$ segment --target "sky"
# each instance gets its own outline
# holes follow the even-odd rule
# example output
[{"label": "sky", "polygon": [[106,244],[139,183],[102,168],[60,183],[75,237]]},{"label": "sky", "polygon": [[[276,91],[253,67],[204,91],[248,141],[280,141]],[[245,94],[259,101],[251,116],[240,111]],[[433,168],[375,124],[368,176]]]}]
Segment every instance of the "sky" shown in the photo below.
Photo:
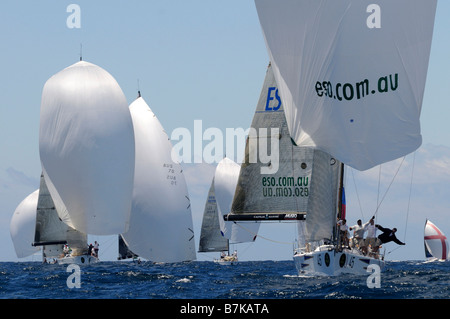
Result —
[{"label": "sky", "polygon": [[[195,120],[201,120],[203,130],[210,128],[249,128],[257,102],[269,60],[253,0],[218,1],[214,0],[126,1],[43,1],[4,1],[0,13],[0,150],[0,261],[18,261],[10,236],[9,224],[15,209],[23,199],[39,187],[40,166],[38,141],[40,104],[42,88],[49,77],[81,59],[96,64],[112,74],[121,87],[129,103],[136,98],[138,89],[169,135],[179,127],[193,130]],[[384,227],[398,227],[398,238],[407,243],[400,247],[392,243],[385,245],[386,260],[411,260],[424,259],[423,230],[426,218],[430,219],[443,231],[450,235],[450,127],[448,123],[450,112],[448,93],[450,89],[450,21],[446,16],[450,9],[450,1],[440,0],[438,4],[429,66],[421,117],[423,144],[416,153],[365,172],[346,171],[347,216],[348,224],[355,225],[357,219],[368,220],[377,210],[377,222]],[[253,243],[236,246],[241,260],[291,260],[296,231],[294,224],[270,223],[261,226],[258,239]],[[204,205],[215,168],[215,163],[185,163],[184,170],[190,196],[197,250]],[[93,236],[89,239],[100,241],[100,259],[116,260],[118,247],[114,236]],[[66,9],[72,3],[80,7],[80,28],[68,28],[67,19],[72,13]],[[216,255],[197,253],[197,260],[212,260]],[[392,176],[398,171],[396,178],[392,183]]]}]

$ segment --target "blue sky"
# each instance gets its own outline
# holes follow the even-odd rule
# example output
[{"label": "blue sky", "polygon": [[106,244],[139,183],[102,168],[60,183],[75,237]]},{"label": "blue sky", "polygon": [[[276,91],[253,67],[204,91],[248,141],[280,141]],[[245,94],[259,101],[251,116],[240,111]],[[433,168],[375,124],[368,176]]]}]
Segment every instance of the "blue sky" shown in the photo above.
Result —
[{"label": "blue sky", "polygon": [[[221,1],[201,0],[137,1],[5,1],[0,12],[0,95],[0,239],[3,244],[0,249],[0,261],[17,261],[9,233],[10,218],[20,201],[37,188],[41,171],[38,148],[39,112],[43,85],[50,76],[79,60],[81,43],[83,59],[103,67],[115,77],[130,103],[137,97],[138,80],[142,95],[169,134],[178,127],[193,129],[194,120],[202,120],[203,129],[214,126],[225,132],[226,128],[247,128],[250,124],[265,74],[268,57],[253,0],[239,0]],[[429,69],[421,117],[423,140],[423,147],[416,153],[410,201],[409,196],[413,155],[407,157],[395,182],[380,208],[379,223],[386,227],[398,227],[400,240],[406,239],[407,244],[389,254],[388,259],[423,259],[423,226],[427,217],[434,221],[445,233],[450,234],[450,223],[447,217],[450,212],[450,130],[448,123],[450,116],[448,93],[450,89],[450,22],[447,17],[450,7],[450,1],[440,0],[438,4]],[[292,241],[295,237],[295,227],[288,224],[269,224],[262,227],[260,233],[266,239],[260,238],[253,244],[238,247],[242,260],[281,259],[291,260],[292,255]],[[354,224],[358,218],[369,219],[375,209],[378,196],[378,168],[363,173],[348,171],[347,176],[347,200],[350,224]],[[189,164],[185,168],[191,200],[197,247],[204,204],[215,166],[208,164]],[[81,9],[81,29],[69,29],[66,24],[67,5],[77,3]],[[390,184],[389,172],[397,170],[398,160],[382,166],[382,191]],[[105,250],[104,259],[114,260],[116,256],[115,243],[109,238],[102,238]],[[216,256],[198,254],[198,260],[210,260]],[[352,188],[354,180],[362,184],[356,193]],[[396,248],[394,244],[387,244],[386,251]]]}]

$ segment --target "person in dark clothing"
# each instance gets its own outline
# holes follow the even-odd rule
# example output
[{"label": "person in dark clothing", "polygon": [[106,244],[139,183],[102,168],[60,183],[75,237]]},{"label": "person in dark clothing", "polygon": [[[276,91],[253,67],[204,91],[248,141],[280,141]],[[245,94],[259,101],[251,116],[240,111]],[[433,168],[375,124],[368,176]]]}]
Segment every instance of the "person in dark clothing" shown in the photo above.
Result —
[{"label": "person in dark clothing", "polygon": [[395,234],[397,230],[398,229],[394,228],[392,230],[388,228],[383,228],[383,227],[379,225],[375,225],[378,229],[382,231],[383,233],[378,236],[379,241],[380,239],[380,244],[384,244],[393,241],[399,245],[404,245],[406,244],[402,242],[398,239],[397,238]]}]

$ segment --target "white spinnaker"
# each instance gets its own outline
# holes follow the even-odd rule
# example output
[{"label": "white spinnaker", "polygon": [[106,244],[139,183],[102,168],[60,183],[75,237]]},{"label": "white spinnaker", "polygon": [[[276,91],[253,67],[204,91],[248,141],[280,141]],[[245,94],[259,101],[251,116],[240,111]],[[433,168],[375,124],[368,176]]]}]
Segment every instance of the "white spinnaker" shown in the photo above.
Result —
[{"label": "white spinnaker", "polygon": [[125,96],[115,79],[105,70],[91,63],[80,61],[64,69],[51,77],[45,84],[42,95],[40,121],[39,146],[41,162],[46,182],[59,214],[63,221],[75,229],[87,234],[105,235],[122,233],[127,230],[130,211],[134,172],[134,137],[132,121]]},{"label": "white spinnaker", "polygon": [[314,146],[334,156],[342,162],[359,170],[364,170],[407,154],[417,149],[422,143],[419,121],[427,72],[437,0],[382,0],[374,2],[370,0],[285,0],[281,1],[254,0],[284,107],[291,135],[298,146]]},{"label": "white spinnaker", "polygon": [[230,213],[232,203],[235,193],[240,171],[240,165],[226,157],[218,163],[214,178],[214,187],[220,226],[223,236],[229,239],[231,243],[238,243],[254,241],[258,232],[260,223],[254,222],[234,222],[224,221],[223,216]]},{"label": "white spinnaker", "polygon": [[144,258],[156,262],[176,262],[187,261],[196,259],[192,217],[188,192],[181,165],[171,160],[172,145],[160,122],[141,96],[130,105],[130,111],[132,116],[135,133],[136,151],[136,163],[134,183],[132,210],[130,218],[130,226],[128,232],[124,233],[123,237],[130,250]]},{"label": "white spinnaker", "polygon": [[448,240],[445,235],[435,224],[428,220],[426,223],[424,231],[424,238],[425,244],[432,256],[438,259],[445,260],[449,258],[449,245]]},{"label": "white spinnaker", "polygon": [[33,247],[32,244],[34,242],[36,221],[36,212],[39,194],[39,189],[38,189],[26,197],[17,207],[11,219],[10,226],[10,232],[17,257],[22,258],[29,256],[40,250],[40,247]]}]

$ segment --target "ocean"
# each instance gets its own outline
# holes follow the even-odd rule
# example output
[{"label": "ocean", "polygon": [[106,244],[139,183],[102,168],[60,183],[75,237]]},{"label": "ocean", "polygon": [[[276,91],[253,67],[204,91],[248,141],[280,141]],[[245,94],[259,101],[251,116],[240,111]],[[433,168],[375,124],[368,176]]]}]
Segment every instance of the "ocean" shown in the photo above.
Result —
[{"label": "ocean", "polygon": [[200,306],[205,304],[214,305],[220,310],[222,315],[234,312],[250,311],[265,315],[264,309],[272,313],[295,307],[306,300],[400,300],[445,300],[450,298],[450,262],[392,261],[387,262],[385,271],[380,274],[380,288],[368,288],[367,276],[343,275],[336,277],[310,277],[298,276],[293,261],[257,261],[241,262],[232,266],[222,266],[209,261],[199,261],[170,264],[155,264],[148,262],[137,264],[132,262],[116,261],[84,266],[74,270],[66,265],[50,265],[37,262],[0,262],[0,298],[8,301],[21,300],[134,300],[159,301],[154,306],[162,306],[177,314],[194,314],[204,310]]}]

